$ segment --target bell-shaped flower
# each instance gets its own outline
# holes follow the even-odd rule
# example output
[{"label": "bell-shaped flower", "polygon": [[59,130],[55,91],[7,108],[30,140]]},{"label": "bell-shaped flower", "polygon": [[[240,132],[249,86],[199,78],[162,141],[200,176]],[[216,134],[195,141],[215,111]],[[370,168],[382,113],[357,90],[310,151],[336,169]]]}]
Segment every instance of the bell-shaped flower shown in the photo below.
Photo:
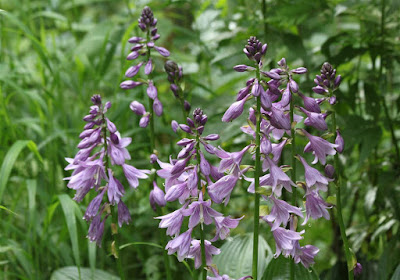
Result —
[{"label": "bell-shaped flower", "polygon": [[227,238],[229,236],[230,230],[235,228],[238,226],[239,222],[245,216],[239,217],[241,218],[233,219],[229,217],[231,216],[226,217],[218,216],[220,217],[215,217],[216,233],[215,237],[211,240],[213,242],[219,240],[217,239],[223,240]]},{"label": "bell-shaped flower", "polygon": [[294,262],[297,263],[301,262],[302,263],[304,267],[309,268],[310,266],[311,265],[315,263],[314,259],[317,254],[320,250],[318,248],[312,245],[307,245],[300,247],[299,242],[295,240],[294,244],[293,249],[291,254],[294,259]]},{"label": "bell-shaped flower", "polygon": [[189,227],[189,230],[181,234],[168,242],[165,248],[168,252],[169,256],[170,255],[176,252],[177,252],[177,256],[179,261],[180,261],[181,263],[184,258],[188,257],[189,252],[191,243],[192,240],[191,235],[193,229]]},{"label": "bell-shaped flower", "polygon": [[[272,186],[272,190],[278,197],[282,195],[281,194],[282,186],[289,191],[291,191],[291,185],[296,187],[296,186],[286,173],[279,167],[268,157],[265,158],[268,163],[270,171],[270,177],[265,182],[265,183],[269,183],[270,186]],[[261,184],[261,179],[260,182]]]},{"label": "bell-shaped flower", "polygon": [[136,189],[137,188],[139,184],[139,180],[137,179],[145,179],[149,177],[146,175],[150,173],[150,170],[141,170],[136,168],[132,166],[127,164],[123,164],[122,167],[123,167],[123,171],[128,182],[130,186]]},{"label": "bell-shaped flower", "polygon": [[105,189],[99,193],[89,204],[86,210],[85,214],[83,218],[84,219],[87,221],[89,221],[94,218],[97,214],[99,210],[105,191]]},{"label": "bell-shaped flower", "polygon": [[280,227],[279,227],[272,231],[276,244],[276,252],[274,255],[275,259],[276,258],[280,255],[282,251],[286,252],[287,251],[291,251],[294,247],[294,242],[304,238],[301,236],[305,231],[298,232]]},{"label": "bell-shaped flower", "polygon": [[207,187],[208,193],[213,202],[218,203],[222,203],[225,199],[225,207],[229,201],[230,197],[230,195],[238,180],[238,176],[237,176],[233,174],[229,174],[219,179],[219,180],[212,184]]},{"label": "bell-shaped flower", "polygon": [[317,163],[318,161],[323,165],[327,164],[326,163],[326,156],[328,155],[332,155],[336,154],[336,150],[335,149],[333,149],[338,147],[338,145],[334,144],[331,143],[324,139],[320,137],[309,134],[306,130],[302,129],[301,130],[306,136],[309,140],[309,142],[305,147],[303,152],[312,151],[315,157],[314,161],[311,163],[313,164]]},{"label": "bell-shaped flower", "polygon": [[311,126],[319,130],[324,131],[328,129],[325,119],[327,115],[325,114],[310,112],[301,107],[300,108],[307,116],[308,117],[304,120],[304,124],[308,126]]},{"label": "bell-shaped flower", "polygon": [[321,113],[321,111],[320,107],[318,103],[314,98],[308,97],[299,92],[299,96],[303,99],[305,109],[311,112],[320,113]]},{"label": "bell-shaped flower", "polygon": [[222,214],[211,208],[211,200],[203,201],[202,194],[202,192],[200,192],[199,199],[198,201],[195,201],[190,204],[188,208],[183,210],[182,213],[185,216],[190,216],[189,221],[189,225],[188,223],[189,228],[193,228],[200,223],[208,225],[212,223],[213,222],[213,218],[222,216]]},{"label": "bell-shaped flower", "polygon": [[227,171],[229,173],[239,174],[240,172],[240,164],[244,155],[250,147],[250,145],[249,145],[245,147],[240,151],[231,153],[225,151],[221,148],[217,149],[215,149],[215,153],[218,157],[222,159],[219,166],[218,171],[221,172]]},{"label": "bell-shaped flower", "polygon": [[344,140],[339,131],[340,130],[336,130],[337,136],[335,140],[335,145],[336,143],[337,147],[336,149],[338,153],[342,153],[344,149]]},{"label": "bell-shaped flower", "polygon": [[153,190],[151,191],[149,196],[150,204],[153,210],[156,211],[156,205],[163,207],[166,205],[166,201],[164,192],[158,187],[156,182],[154,180],[153,183]]},{"label": "bell-shaped flower", "polygon": [[317,191],[313,191],[307,194],[306,195],[306,201],[305,205],[306,209],[306,217],[302,225],[305,225],[310,217],[314,219],[318,219],[322,217],[323,217],[328,220],[331,218],[327,209],[331,208],[332,206],[323,200],[320,196]]},{"label": "bell-shaped flower", "polygon": [[125,193],[125,191],[122,185],[119,181],[119,180],[113,177],[112,170],[110,169],[108,169],[108,176],[109,178],[107,190],[108,197],[110,204],[114,205],[115,203],[119,203],[119,202],[121,198]]},{"label": "bell-shaped flower", "polygon": [[130,215],[129,210],[125,204],[124,204],[121,199],[118,204],[118,224],[121,228],[123,223],[129,224],[131,220],[131,216]]},{"label": "bell-shaped flower", "polygon": [[[273,231],[277,228],[282,224],[284,228],[285,226],[286,228],[287,222],[288,222],[290,217],[290,213],[292,213],[299,216],[299,217],[303,217],[303,215],[301,211],[301,208],[296,207],[289,204],[283,200],[276,199],[273,194],[272,195],[268,197],[274,204],[269,215],[264,216],[262,219],[266,221],[271,223],[273,222],[271,229]],[[263,197],[266,199],[265,195]]]},{"label": "bell-shaped flower", "polygon": [[270,121],[271,125],[278,129],[291,130],[290,119],[289,113],[286,113],[285,115],[283,108],[277,108],[279,107],[273,105],[271,108]]},{"label": "bell-shaped flower", "polygon": [[159,224],[159,228],[167,228],[166,234],[172,236],[179,234],[182,224],[184,217],[182,213],[182,211],[184,207],[181,208],[173,212],[163,216],[155,217],[155,219],[161,219],[161,220]]},{"label": "bell-shaped flower", "polygon": [[97,246],[101,247],[101,242],[104,231],[104,225],[108,215],[104,217],[104,218],[101,222],[101,214],[97,214],[93,219],[89,227],[87,238],[92,242],[96,241],[97,245]]},{"label": "bell-shaped flower", "polygon": [[300,160],[304,167],[305,171],[305,178],[307,186],[307,187],[311,189],[314,185],[315,187],[316,188],[312,188],[318,191],[320,190],[326,192],[329,182],[334,180],[328,178],[324,176],[316,169],[308,165],[304,158],[300,156],[297,156]]},{"label": "bell-shaped flower", "polygon": [[[192,240],[191,245],[191,246],[188,257],[193,258],[195,263],[195,268],[197,269],[201,266],[202,262],[201,251],[201,244],[200,240]],[[206,240],[204,240],[205,250],[206,261],[206,265],[209,266],[212,264],[212,256],[220,254],[221,250],[212,245],[210,241]]]},{"label": "bell-shaped flower", "polygon": [[108,148],[107,152],[111,159],[111,163],[114,165],[114,164],[119,165],[123,165],[125,161],[126,160],[130,160],[131,158],[129,153],[126,147],[131,143],[132,139],[129,137],[121,138],[119,132],[114,133],[116,134],[111,134],[112,137],[114,135],[115,138],[111,137],[108,140]]}]

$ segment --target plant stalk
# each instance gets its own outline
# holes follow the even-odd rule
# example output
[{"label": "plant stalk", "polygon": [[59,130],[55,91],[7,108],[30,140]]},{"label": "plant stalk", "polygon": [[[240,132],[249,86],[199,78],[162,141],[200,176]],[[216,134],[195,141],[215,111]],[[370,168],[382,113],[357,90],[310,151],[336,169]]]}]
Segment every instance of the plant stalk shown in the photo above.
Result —
[{"label": "plant stalk", "polygon": [[[337,220],[339,225],[341,237],[343,242],[344,249],[346,258],[348,274],[348,280],[354,280],[353,268],[349,266],[352,262],[352,256],[350,250],[349,243],[346,234],[346,229],[344,223],[342,214],[341,193],[341,171],[339,162],[338,153],[334,154],[334,166],[337,174],[336,179],[336,184],[337,216]],[[337,135],[336,130],[336,113],[334,109],[332,111],[332,131],[330,131],[334,134],[335,140]],[[330,91],[330,98],[332,95],[332,91]]]},{"label": "plant stalk", "polygon": [[[118,228],[117,226],[118,222],[118,218],[117,209],[115,206],[111,206],[111,210],[110,213],[112,221],[112,226],[111,224],[112,232],[112,236],[113,240],[112,247],[112,252],[111,252],[115,259],[117,263],[117,267],[120,277],[121,280],[125,280],[125,276],[123,271],[122,264],[119,251]],[[104,113],[102,114],[103,124],[104,125],[103,130],[104,149],[105,157],[105,162],[106,172],[108,171],[109,167],[108,149],[107,140],[107,131],[105,118]]]},{"label": "plant stalk", "polygon": [[[252,275],[253,279],[257,280],[258,274],[258,252],[259,230],[259,216],[260,194],[258,193],[259,189],[259,178],[261,174],[261,167],[260,144],[260,137],[261,115],[261,100],[259,96],[256,99],[256,133],[255,137],[256,145],[255,170],[254,180],[255,184],[255,193],[254,198],[255,196],[254,211],[254,223],[253,248],[252,271]],[[256,66],[256,77],[260,82],[260,71],[258,63]]]},{"label": "plant stalk", "polygon": [[[201,255],[202,262],[201,267],[202,279],[205,280],[207,279],[207,272],[205,269],[206,265],[205,244],[204,231],[203,227],[203,223],[200,223],[200,227]],[[197,132],[196,141],[197,141],[196,148],[197,168],[198,168],[197,173],[198,171],[198,179],[197,183],[199,191],[202,192],[201,180],[200,173],[200,136]]]}]

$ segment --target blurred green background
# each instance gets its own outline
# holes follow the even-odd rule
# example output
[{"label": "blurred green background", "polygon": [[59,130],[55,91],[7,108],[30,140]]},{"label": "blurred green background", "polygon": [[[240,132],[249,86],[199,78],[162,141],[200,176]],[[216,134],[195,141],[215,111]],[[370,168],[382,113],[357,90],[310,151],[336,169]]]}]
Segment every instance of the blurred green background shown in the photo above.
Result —
[{"label": "blurred green background", "polygon": [[[399,236],[400,202],[400,126],[400,0],[365,1],[263,0],[259,1],[221,0],[170,1],[56,0],[1,0],[0,5],[0,199],[0,279],[49,279],[54,271],[67,266],[76,266],[96,268],[116,275],[116,269],[110,253],[110,231],[107,225],[102,248],[97,249],[85,238],[88,226],[81,218],[91,197],[78,204],[72,201],[73,191],[66,188],[65,157],[73,157],[77,150],[78,136],[84,125],[82,118],[88,111],[91,95],[97,93],[113,103],[109,116],[123,136],[133,137],[133,141],[129,148],[135,165],[139,168],[148,168],[148,131],[138,127],[139,118],[129,110],[129,103],[135,99],[147,104],[143,89],[123,91],[119,87],[130,64],[125,58],[129,52],[127,38],[141,34],[136,22],[143,7],[149,5],[158,19],[158,28],[162,38],[157,42],[171,51],[171,59],[183,66],[185,82],[192,108],[202,107],[210,119],[205,132],[222,134],[218,144],[231,151],[240,150],[249,140],[238,128],[245,122],[246,114],[236,121],[227,125],[221,123],[221,116],[233,101],[236,93],[245,83],[246,75],[234,72],[232,66],[248,62],[242,50],[249,36],[254,35],[269,45],[264,67],[272,69],[280,58],[285,57],[290,67],[306,66],[309,71],[300,81],[300,91],[309,95],[315,77],[324,61],[329,61],[344,78],[338,94],[338,121],[347,146],[341,158],[344,171],[343,201],[345,222],[353,251],[364,269],[360,279],[400,279],[400,240]],[[320,220],[308,223],[304,241],[320,248],[313,271],[322,279],[346,279],[345,264],[336,220]],[[144,180],[137,191],[129,191],[125,199],[133,218],[132,224],[121,229],[122,243],[147,242],[158,244],[162,231],[157,230],[158,222],[148,203],[149,183]],[[176,154],[176,137],[168,125],[173,118],[182,123],[179,105],[170,91],[163,67],[164,60],[160,55],[156,62],[155,81],[166,113],[156,122],[157,144],[161,160],[167,161],[169,153]],[[133,245],[122,249],[122,260],[128,279],[165,279],[162,249],[145,245]],[[246,194],[247,184],[236,186],[228,209],[218,209],[232,216],[247,216],[231,236],[252,231],[252,199]],[[171,257],[175,279],[190,279],[184,266]],[[263,224],[261,233],[274,252],[275,246],[268,227]],[[306,143],[300,141],[299,154]],[[65,279],[60,273],[52,279]]]}]

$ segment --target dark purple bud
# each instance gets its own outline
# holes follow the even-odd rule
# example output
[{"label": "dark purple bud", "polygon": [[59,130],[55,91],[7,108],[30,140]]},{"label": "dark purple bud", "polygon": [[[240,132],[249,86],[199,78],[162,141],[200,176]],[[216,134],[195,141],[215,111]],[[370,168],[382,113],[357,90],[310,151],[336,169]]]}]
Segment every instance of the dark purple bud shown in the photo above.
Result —
[{"label": "dark purple bud", "polygon": [[94,121],[92,120],[97,117],[95,116],[97,115],[93,115],[89,114],[91,115],[86,115],[83,119],[83,121],[88,122]]},{"label": "dark purple bud", "polygon": [[199,126],[197,129],[198,133],[201,134],[202,134],[202,133],[204,130],[204,126]]},{"label": "dark purple bud", "polygon": [[177,121],[173,120],[172,119],[171,126],[172,130],[176,133],[178,128],[179,128],[179,125]]},{"label": "dark purple bud", "polygon": [[184,132],[188,133],[193,134],[193,132],[189,126],[184,124],[179,124],[179,126]]},{"label": "dark purple bud", "polygon": [[266,53],[268,45],[266,44],[264,44],[261,49],[262,56],[263,55]]},{"label": "dark purple bud", "polygon": [[184,168],[185,168],[188,161],[189,161],[190,157],[187,157],[187,158],[179,160],[178,160],[172,168],[171,171],[171,175],[176,175],[183,172]]},{"label": "dark purple bud", "polygon": [[101,105],[102,102],[101,97],[101,96],[97,94],[98,95],[93,95],[91,98],[92,103],[95,105]]},{"label": "dark purple bud", "polygon": [[318,94],[325,94],[326,92],[326,91],[323,87],[318,85],[318,86],[312,88],[313,91]]},{"label": "dark purple bud", "polygon": [[89,204],[83,218],[84,219],[87,221],[89,221],[94,218],[97,214],[99,210],[105,191],[104,189],[103,191],[98,194]]},{"label": "dark purple bud", "polygon": [[110,109],[112,104],[111,104],[110,100],[109,102],[108,100],[104,106],[104,108],[103,113],[104,113],[109,109]]},{"label": "dark purple bud", "polygon": [[137,36],[133,37],[132,37],[129,39],[128,40],[129,43],[139,43],[145,39],[141,37],[135,37]]},{"label": "dark purple bud", "polygon": [[238,72],[253,71],[256,69],[253,67],[252,67],[245,65],[237,65],[233,67],[234,70]]},{"label": "dark purple bud", "polygon": [[201,116],[200,124],[204,126],[206,123],[208,119],[207,115],[203,114],[202,118]]},{"label": "dark purple bud", "polygon": [[338,153],[342,153],[344,149],[344,140],[339,131],[340,130],[336,130],[337,136],[335,140],[335,144],[339,146],[336,149]]},{"label": "dark purple bud", "polygon": [[314,98],[308,97],[299,92],[299,96],[303,99],[305,109],[311,112],[320,113],[321,113],[321,111],[320,107],[317,102]]},{"label": "dark purple bud", "polygon": [[157,28],[153,28],[151,31],[151,35],[153,36],[157,34],[158,29]]},{"label": "dark purple bud", "polygon": [[144,128],[148,126],[150,120],[150,116],[149,114],[145,114],[140,120],[139,125],[140,127]]},{"label": "dark purple bud", "polygon": [[157,34],[153,36],[152,39],[153,41],[157,41],[160,37],[160,34]]},{"label": "dark purple bud", "polygon": [[170,88],[173,93],[175,97],[179,97],[178,93],[178,89],[179,89],[177,85],[176,84],[172,84],[171,83]]},{"label": "dark purple bud", "polygon": [[192,119],[188,118],[186,120],[188,125],[192,128],[195,128],[195,125]]},{"label": "dark purple bud", "polygon": [[150,98],[154,100],[157,96],[157,89],[154,85],[152,81],[149,81],[149,83],[147,89],[147,94],[149,97]]},{"label": "dark purple bud", "polygon": [[243,88],[238,92],[236,100],[238,101],[243,99],[249,92],[251,87],[253,86],[249,85],[247,86],[244,88]]},{"label": "dark purple bud", "polygon": [[287,59],[283,58],[277,63],[281,68],[286,68],[287,66],[286,60]]},{"label": "dark purple bud", "polygon": [[115,144],[117,144],[115,145],[119,144],[119,139],[117,135],[113,133],[111,133],[110,136],[111,141]]},{"label": "dark purple bud", "polygon": [[170,52],[166,49],[162,47],[158,47],[156,46],[154,47],[156,51],[160,53],[162,56],[167,57],[170,55]]},{"label": "dark purple bud", "polygon": [[272,104],[271,98],[270,97],[267,93],[263,91],[261,95],[260,96],[261,105],[263,109],[267,111],[271,108]]},{"label": "dark purple bud", "polygon": [[143,64],[143,62],[142,62],[137,65],[132,66],[127,69],[125,73],[125,76],[128,77],[133,77],[138,73],[140,69]]},{"label": "dark purple bud", "polygon": [[185,146],[191,143],[195,142],[195,140],[193,139],[184,138],[182,139],[181,140],[177,142],[177,145],[181,146]]},{"label": "dark purple bud", "polygon": [[139,115],[143,116],[146,112],[144,105],[138,102],[138,101],[134,101],[130,103],[130,108],[135,114]]},{"label": "dark purple bud", "polygon": [[128,55],[126,59],[129,60],[135,60],[137,57],[138,59],[139,53],[140,52],[134,51],[132,52]]},{"label": "dark purple bud", "polygon": [[142,49],[144,45],[142,44],[138,44],[132,47],[131,48],[131,52],[140,50],[141,49]]},{"label": "dark purple bud", "polygon": [[129,80],[122,82],[120,85],[121,88],[124,89],[132,89],[142,84],[142,82],[138,82],[130,80]]},{"label": "dark purple bud", "polygon": [[163,106],[159,99],[157,98],[155,98],[153,104],[153,109],[155,113],[157,116],[161,116],[163,112]]},{"label": "dark purple bud", "polygon": [[338,75],[335,80],[334,83],[334,87],[335,89],[338,88],[341,83],[342,77],[341,79],[341,75]]},{"label": "dark purple bud", "polygon": [[293,73],[298,74],[302,74],[307,73],[307,69],[304,67],[300,67],[298,68],[297,68],[291,71]]},{"label": "dark purple bud", "polygon": [[151,73],[153,68],[152,59],[150,58],[147,63],[145,67],[145,70],[144,71],[146,75],[149,75]]},{"label": "dark purple bud", "polygon": [[191,107],[190,103],[186,100],[184,102],[184,108],[186,111],[190,111]]},{"label": "dark purple bud", "polygon": [[246,81],[246,86],[250,86],[254,83],[255,79],[256,78],[252,78]]},{"label": "dark purple bud", "polygon": [[333,166],[331,164],[327,164],[325,167],[325,171],[324,169],[325,174],[328,178],[333,179],[335,174],[335,170]]}]

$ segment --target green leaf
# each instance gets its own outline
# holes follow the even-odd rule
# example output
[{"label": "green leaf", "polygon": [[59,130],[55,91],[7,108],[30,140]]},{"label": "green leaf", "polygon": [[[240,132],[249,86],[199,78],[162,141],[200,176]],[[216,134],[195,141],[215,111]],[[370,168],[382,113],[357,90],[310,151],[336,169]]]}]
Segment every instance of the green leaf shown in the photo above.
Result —
[{"label": "green leaf", "polygon": [[392,280],[400,280],[400,264],[399,264],[396,269],[391,279]]},{"label": "green leaf", "polygon": [[263,274],[262,280],[283,280],[290,279],[290,268],[293,264],[294,269],[294,273],[295,279],[308,280],[318,280],[319,278],[314,270],[305,268],[301,263],[297,264],[293,263],[293,259],[287,258],[281,256],[276,259],[273,259],[269,264],[265,271],[264,276]]},{"label": "green leaf", "polygon": [[38,157],[41,161],[41,158],[37,150],[36,144],[32,141],[28,140],[17,140],[11,147],[7,153],[2,164],[0,172],[0,204],[2,201],[2,197],[6,187],[12,168],[13,167],[16,160],[21,152],[26,146],[33,152],[38,155]]},{"label": "green leaf", "polygon": [[82,279],[111,280],[119,280],[120,278],[102,270],[96,269],[94,272],[93,279],[92,277],[90,268],[80,268],[80,273],[81,277],[80,279],[79,272],[79,268],[74,266],[67,266],[69,267],[64,267],[57,270],[52,273],[50,280],[68,280]]},{"label": "green leaf", "polygon": [[[239,235],[227,240],[228,241],[221,246],[221,253],[213,258],[214,262],[218,268],[221,275],[226,274],[233,278],[237,279],[241,277],[251,275],[252,271],[253,233],[249,233],[243,236]],[[259,236],[258,272],[258,277],[261,278],[265,269],[273,254],[269,246],[263,237]]]},{"label": "green leaf", "polygon": [[72,245],[72,249],[75,261],[77,265],[78,273],[80,276],[80,261],[79,248],[77,230],[75,214],[75,210],[76,204],[69,196],[65,194],[62,194],[58,196],[58,197],[62,207],[65,217],[70,237]]}]

